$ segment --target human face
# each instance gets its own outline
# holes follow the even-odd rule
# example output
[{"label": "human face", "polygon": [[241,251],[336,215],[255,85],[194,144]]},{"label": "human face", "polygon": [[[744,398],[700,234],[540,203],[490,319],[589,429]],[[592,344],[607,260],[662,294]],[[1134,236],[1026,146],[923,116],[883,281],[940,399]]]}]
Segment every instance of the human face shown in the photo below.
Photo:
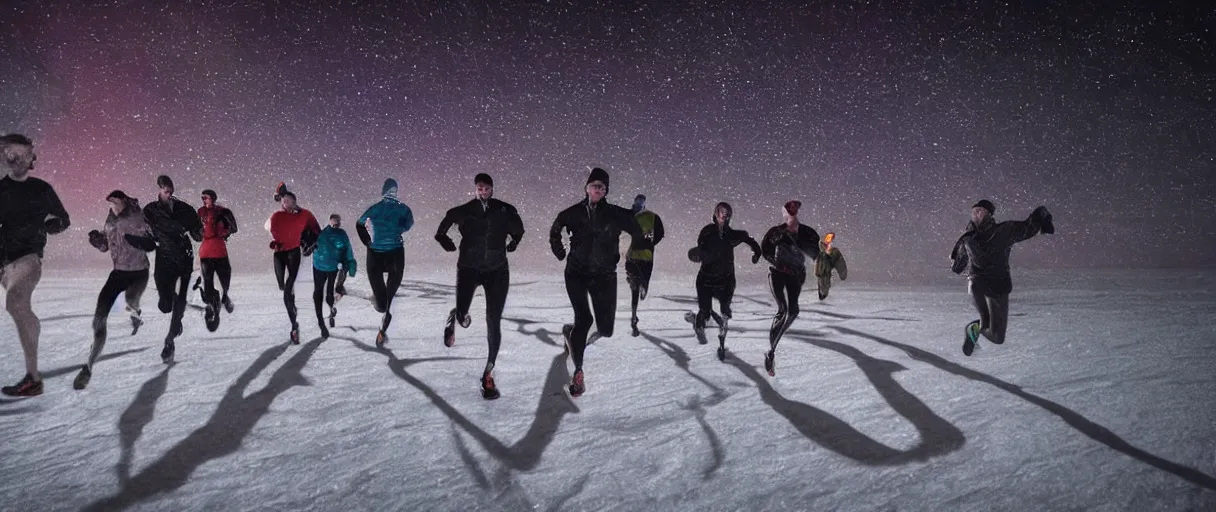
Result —
[{"label": "human face", "polygon": [[168,201],[173,195],[175,191],[174,186],[164,186],[160,188],[158,196],[159,200],[164,201]]},{"label": "human face", "polygon": [[602,200],[606,196],[607,186],[602,182],[597,180],[587,184],[586,189],[586,193],[591,203],[595,204]]},{"label": "human face", "polygon": [[117,216],[122,214],[125,210],[126,206],[126,202],[124,200],[117,198],[111,198],[107,200],[110,204],[110,209],[113,214]]},{"label": "human face", "polygon": [[204,207],[210,208],[214,206],[214,201],[210,195],[203,195],[201,198]]},{"label": "human face", "polygon": [[485,201],[489,199],[493,196],[493,186],[485,183],[476,183],[476,195],[479,200]]},{"label": "human face", "polygon": [[280,201],[282,209],[286,211],[294,210],[296,206],[296,202],[295,198],[289,195],[283,195]]},{"label": "human face", "polygon": [[329,221],[329,225],[334,228],[340,228],[341,226],[341,218],[339,217],[331,217]]},{"label": "human face", "polygon": [[726,207],[719,207],[716,211],[715,218],[718,224],[723,225],[726,223],[729,213]]},{"label": "human face", "polygon": [[984,208],[980,207],[973,207],[971,210],[971,214],[972,222],[978,226],[986,219],[990,216],[988,211]]},{"label": "human face", "polygon": [[21,144],[8,144],[3,147],[3,159],[8,168],[8,173],[15,179],[22,180],[28,176],[30,170],[34,169],[34,163],[37,157],[32,148],[32,147]]}]

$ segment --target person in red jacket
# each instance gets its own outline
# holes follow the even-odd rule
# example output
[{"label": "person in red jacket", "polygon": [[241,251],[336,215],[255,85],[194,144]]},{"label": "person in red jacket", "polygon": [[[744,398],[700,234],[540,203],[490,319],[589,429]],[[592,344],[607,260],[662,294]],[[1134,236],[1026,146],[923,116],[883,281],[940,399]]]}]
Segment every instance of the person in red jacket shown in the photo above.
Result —
[{"label": "person in red jacket", "polygon": [[299,344],[299,338],[294,291],[294,286],[302,256],[311,254],[321,229],[314,215],[308,210],[298,207],[295,195],[286,188],[285,184],[280,183],[276,192],[276,199],[280,201],[281,209],[272,214],[266,225],[272,236],[270,247],[274,251],[274,265],[276,277],[280,288],[284,293],[284,301],[291,324],[290,340],[294,344]]},{"label": "person in red jacket", "polygon": [[[203,190],[201,199],[203,206],[198,209],[198,214],[203,226],[203,240],[199,249],[200,264],[204,290],[203,296],[206,306],[205,319],[208,329],[212,331],[218,328],[221,302],[227,313],[233,313],[234,307],[229,297],[231,270],[226,244],[227,238],[238,231],[234,215],[231,210],[216,204],[217,194],[213,189]],[[214,281],[217,274],[223,291],[222,297],[215,290]]]}]

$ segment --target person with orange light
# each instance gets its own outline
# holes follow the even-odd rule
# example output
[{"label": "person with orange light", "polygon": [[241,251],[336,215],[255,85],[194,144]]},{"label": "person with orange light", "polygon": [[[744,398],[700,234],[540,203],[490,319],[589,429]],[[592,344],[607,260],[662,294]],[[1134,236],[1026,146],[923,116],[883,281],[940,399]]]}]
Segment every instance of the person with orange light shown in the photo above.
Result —
[{"label": "person with orange light", "polygon": [[814,272],[818,282],[818,295],[820,300],[824,300],[828,295],[831,285],[832,272],[834,268],[842,281],[847,279],[847,267],[841,251],[832,245],[836,235],[832,232],[825,234],[823,239],[819,244],[820,256],[816,262]]}]

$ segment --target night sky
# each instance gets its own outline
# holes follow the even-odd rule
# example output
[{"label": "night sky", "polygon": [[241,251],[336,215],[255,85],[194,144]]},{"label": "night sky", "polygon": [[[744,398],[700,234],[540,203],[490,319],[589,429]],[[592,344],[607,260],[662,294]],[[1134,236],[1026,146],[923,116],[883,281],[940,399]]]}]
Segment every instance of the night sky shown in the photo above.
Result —
[{"label": "night sky", "polygon": [[547,229],[559,210],[578,201],[590,166],[602,166],[612,174],[609,200],[627,207],[640,191],[665,221],[670,239],[658,250],[659,268],[694,268],[683,256],[718,200],[734,204],[736,226],[757,235],[780,221],[779,206],[790,198],[804,201],[802,221],[822,233],[833,230],[855,276],[879,280],[948,273],[948,254],[977,199],[996,202],[998,219],[1023,218],[1039,203],[1053,211],[1058,233],[1015,248],[1013,264],[1025,268],[1176,266],[1216,265],[1216,9],[1161,2],[1122,8],[1083,2],[925,2],[857,1],[809,7],[789,2],[358,2],[305,7],[289,1],[111,1],[100,7],[51,0],[3,3],[0,13],[0,130],[32,136],[40,159],[34,175],[52,182],[69,207],[75,228],[48,246],[48,263],[63,268],[72,263],[108,268],[109,259],[88,246],[85,233],[103,223],[107,192],[118,187],[146,202],[155,196],[155,175],[171,174],[181,196],[197,208],[201,189],[213,188],[243,226],[231,242],[241,269],[269,271],[271,258],[262,224],[273,210],[272,187],[282,179],[322,221],[332,212],[343,213],[352,232],[354,218],[378,198],[383,179],[395,177],[418,222],[407,238],[407,262],[456,262],[431,239],[444,210],[470,198],[478,171],[495,176],[497,197],[519,207],[528,232],[513,265],[554,271],[564,266],[548,255]]}]

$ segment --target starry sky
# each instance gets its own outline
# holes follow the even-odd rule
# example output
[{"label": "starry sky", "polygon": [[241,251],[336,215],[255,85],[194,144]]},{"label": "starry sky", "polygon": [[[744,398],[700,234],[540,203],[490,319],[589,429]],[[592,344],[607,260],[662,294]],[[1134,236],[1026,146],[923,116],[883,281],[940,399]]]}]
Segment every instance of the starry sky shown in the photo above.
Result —
[{"label": "starry sky", "polygon": [[781,221],[779,206],[791,198],[803,201],[802,221],[822,233],[833,231],[854,275],[879,280],[948,273],[948,256],[974,202],[985,197],[997,204],[997,220],[1024,218],[1039,203],[1052,209],[1058,233],[1015,248],[1014,267],[1194,267],[1216,263],[1216,8],[1162,1],[1122,7],[1092,2],[848,1],[810,4],[762,0],[685,2],[508,1],[332,2],[171,0],[84,2],[49,1],[0,3],[0,131],[27,133],[40,154],[35,175],[52,182],[66,202],[75,226],[48,246],[48,264],[108,267],[108,258],[89,247],[85,233],[104,222],[106,192],[118,187],[145,201],[154,198],[156,174],[173,176],[180,196],[197,207],[201,189],[213,188],[243,226],[231,243],[239,270],[269,270],[268,234],[260,226],[275,208],[271,189],[283,180],[320,219],[341,212],[352,232],[354,218],[377,199],[384,178],[397,178],[418,222],[407,241],[409,262],[455,262],[431,239],[445,209],[470,199],[478,171],[495,176],[497,197],[518,206],[528,230],[514,265],[557,270],[563,265],[548,256],[547,229],[559,210],[578,201],[590,166],[601,166],[612,174],[609,200],[627,207],[639,192],[664,219],[669,236],[657,268],[694,270],[683,256],[718,200],[735,205],[735,225],[756,235]]}]

